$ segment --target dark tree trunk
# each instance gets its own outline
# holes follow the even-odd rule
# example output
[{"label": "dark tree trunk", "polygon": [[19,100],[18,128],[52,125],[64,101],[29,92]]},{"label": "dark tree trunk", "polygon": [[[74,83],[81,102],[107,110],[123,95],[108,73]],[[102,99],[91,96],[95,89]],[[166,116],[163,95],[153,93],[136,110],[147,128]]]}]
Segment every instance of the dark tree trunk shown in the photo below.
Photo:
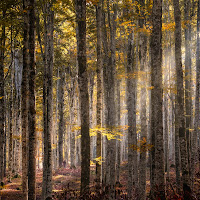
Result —
[{"label": "dark tree trunk", "polygon": [[29,63],[29,74],[28,78],[29,84],[29,98],[28,111],[29,109],[28,118],[28,123],[29,141],[28,145],[29,149],[28,162],[28,199],[33,200],[37,199],[36,198],[36,122],[35,115],[36,117],[35,102],[35,0],[29,0],[29,50],[29,54],[30,58]]},{"label": "dark tree trunk", "polygon": [[[21,116],[22,136],[22,188],[24,195],[24,200],[26,200],[28,196],[27,197],[28,187],[27,189],[28,185],[27,172],[28,174],[27,165],[27,146],[28,126],[28,79],[28,32],[28,12],[24,12],[24,16],[23,39],[23,62],[22,79],[21,98]],[[24,0],[23,3],[23,9],[26,10],[27,10],[28,3],[27,0]]]},{"label": "dark tree trunk", "polygon": [[[96,119],[96,123],[99,128],[101,127],[101,118],[102,100],[102,80],[101,76],[102,72],[102,62],[101,47],[102,45],[101,30],[102,10],[101,7],[101,2],[100,0],[97,6],[96,5],[96,9],[97,33],[97,96]],[[100,131],[97,132],[96,151],[96,157],[101,159],[99,161],[100,161],[100,162],[96,162],[96,176],[98,187],[100,184],[101,180],[101,163],[100,165],[101,160],[102,160],[101,156],[101,150],[102,146],[101,141],[102,140]]]},{"label": "dark tree trunk", "polygon": [[185,122],[186,128],[186,137],[187,145],[188,159],[188,163],[189,173],[192,173],[191,168],[191,144],[190,129],[192,129],[192,112],[191,87],[191,43],[191,27],[190,16],[191,4],[191,0],[184,0],[184,6],[185,4],[184,11],[184,19],[186,23],[185,30],[185,108],[186,116],[185,114],[186,120],[186,124]]},{"label": "dark tree trunk", "polygon": [[81,195],[87,194],[89,190],[90,174],[90,146],[89,125],[89,105],[88,84],[88,79],[86,59],[86,0],[76,0],[76,8],[77,32],[77,49],[78,71],[78,75],[79,79],[78,79],[80,95],[81,120],[81,153],[82,157],[81,162]]},{"label": "dark tree trunk", "polygon": [[[140,110],[141,114],[140,115],[141,125],[141,129],[140,142],[141,140],[140,149],[140,158],[139,179],[140,195],[140,199],[143,200],[146,198],[146,158],[147,150],[146,146],[147,136],[147,119],[146,112],[147,102],[146,104],[147,98],[146,90],[147,82],[146,84],[147,76],[147,67],[146,69],[147,61],[147,57],[146,59],[147,53],[147,37],[145,33],[141,31],[139,34],[139,41],[140,45],[139,47],[140,71],[143,75],[140,82],[142,86],[141,89],[141,106]],[[146,25],[146,21],[144,15],[145,0],[141,0],[139,1],[141,8],[140,13],[139,24],[139,28],[141,29]]]},{"label": "dark tree trunk", "polygon": [[133,35],[133,31],[129,29],[128,44],[127,59],[127,63],[126,72],[128,77],[126,81],[127,93],[127,100],[128,120],[128,175],[129,173],[128,180],[128,198],[133,198],[133,185],[135,182],[134,178],[134,174],[137,173],[137,167],[136,169],[137,163],[137,155],[136,157],[137,152],[136,147],[137,147],[137,143],[134,139],[136,136],[136,81],[134,75],[135,70],[134,61],[134,54]]},{"label": "dark tree trunk", "polygon": [[151,183],[153,187],[158,187],[159,192],[159,196],[161,199],[165,199],[165,187],[164,182],[165,184],[164,173],[164,159],[163,136],[163,124],[162,120],[163,116],[162,109],[163,91],[162,84],[162,0],[153,0],[152,17],[152,21],[153,27],[151,37],[151,84],[152,88],[151,93],[151,131],[152,143],[155,148],[152,152],[153,152],[152,159],[152,165],[153,172],[152,177],[153,179]]},{"label": "dark tree trunk", "polygon": [[[5,121],[5,102],[4,85],[4,61],[5,43],[5,25],[2,25],[2,34],[0,40],[0,77],[0,182],[1,182],[4,176],[4,153],[5,147],[4,149],[5,141],[4,125]],[[5,16],[5,9],[2,14],[2,20]]]},{"label": "dark tree trunk", "polygon": [[177,121],[178,125],[176,130],[178,131],[180,147],[181,161],[181,167],[183,183],[189,184],[189,180],[188,159],[188,155],[187,148],[185,124],[184,107],[184,97],[183,76],[182,62],[181,51],[181,43],[182,43],[180,35],[181,35],[181,12],[179,6],[179,0],[175,0],[173,1],[174,5],[174,9],[175,27],[175,56],[176,72],[176,76],[177,96],[177,111],[176,109],[177,115],[176,113]]},{"label": "dark tree trunk", "polygon": [[61,168],[63,165],[63,143],[64,127],[64,95],[64,85],[65,77],[64,66],[63,69],[60,69],[59,72],[60,77],[58,85],[58,105],[59,119],[58,132],[59,142],[58,146],[59,152],[59,167]]},{"label": "dark tree trunk", "polygon": [[44,133],[44,150],[43,171],[43,181],[42,194],[42,198],[45,199],[52,196],[52,150],[51,141],[52,131],[53,109],[53,83],[52,79],[53,75],[53,24],[54,14],[52,10],[52,2],[46,2],[45,7],[45,14],[44,12],[45,18],[45,53],[44,80],[43,97],[43,101]]},{"label": "dark tree trunk", "polygon": [[[200,110],[199,106],[200,106],[199,102],[200,94],[200,39],[199,35],[200,27],[200,1],[198,0],[197,20],[197,41],[196,58],[196,89],[195,106],[195,113],[194,130],[194,134],[192,137],[193,140],[192,141],[193,148],[192,151],[192,166],[194,165],[193,169],[191,170],[194,170],[192,178],[192,180],[194,180],[195,169],[194,171],[195,164],[195,160],[196,161],[198,157],[197,156],[199,151],[200,146],[197,146],[197,136],[199,135],[200,117]],[[199,173],[200,171],[200,163],[198,163],[199,167]],[[195,181],[191,181],[193,182]]]}]

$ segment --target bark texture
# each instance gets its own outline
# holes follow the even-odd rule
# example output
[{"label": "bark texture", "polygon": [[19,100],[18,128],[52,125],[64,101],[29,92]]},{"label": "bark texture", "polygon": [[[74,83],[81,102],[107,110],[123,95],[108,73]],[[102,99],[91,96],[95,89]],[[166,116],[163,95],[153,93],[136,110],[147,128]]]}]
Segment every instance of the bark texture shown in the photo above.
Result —
[{"label": "bark texture", "polygon": [[133,35],[133,31],[129,29],[128,45],[127,58],[127,65],[126,70],[127,76],[128,76],[126,81],[127,89],[127,100],[128,120],[128,175],[128,197],[129,199],[133,198],[133,185],[137,186],[137,180],[134,179],[134,175],[138,173],[137,170],[137,146],[136,125],[136,82],[134,72],[135,72],[134,57],[134,50]]},{"label": "bark texture", "polygon": [[[197,146],[197,136],[199,135],[200,119],[200,112],[199,108],[200,104],[199,105],[200,91],[200,40],[199,36],[200,26],[200,1],[198,1],[197,19],[197,41],[196,58],[196,86],[195,103],[195,114],[194,129],[194,133],[192,136],[192,155],[191,166],[194,166],[196,162],[198,157],[197,158],[197,153],[199,149],[199,146]],[[191,169],[194,170],[194,171],[192,175],[192,182],[194,182],[194,177],[195,171],[194,167]],[[200,168],[200,162],[199,164],[199,170]]]},{"label": "bark texture", "polygon": [[189,184],[189,176],[188,161],[188,157],[186,137],[185,121],[184,110],[184,97],[183,76],[182,62],[181,51],[181,43],[182,43],[180,35],[181,35],[181,12],[179,6],[179,0],[173,0],[174,8],[175,28],[175,55],[176,75],[177,96],[177,114],[176,114],[178,126],[177,129],[179,137],[181,161],[181,165],[182,177],[183,183]]},{"label": "bark texture", "polygon": [[165,184],[164,173],[164,158],[163,135],[163,123],[161,119],[163,118],[162,105],[163,96],[162,79],[162,0],[153,0],[152,17],[152,23],[153,27],[151,37],[151,84],[152,88],[151,93],[151,130],[152,144],[154,145],[155,153],[152,157],[153,172],[152,175],[153,180],[152,181],[152,185],[153,187],[157,186],[160,193],[159,196],[161,199],[165,199],[165,187],[164,182]]},{"label": "bark texture", "polygon": [[186,112],[185,116],[186,120],[185,124],[186,132],[187,149],[188,155],[188,164],[189,172],[190,174],[194,172],[191,171],[191,136],[190,131],[192,128],[192,108],[191,89],[191,63],[191,31],[190,17],[191,5],[191,0],[184,0],[184,19],[186,24],[184,32],[185,32],[185,112]]},{"label": "bark texture", "polygon": [[[147,96],[146,91],[147,69],[146,67],[147,63],[146,59],[147,53],[147,36],[143,31],[139,31],[139,45],[140,43],[139,50],[139,55],[140,71],[142,74],[141,82],[140,82],[142,86],[141,90],[140,111],[141,112],[140,119],[141,123],[140,146],[140,161],[139,176],[140,198],[141,200],[145,200],[146,196],[146,159],[147,147],[146,149],[147,141],[147,123],[146,108],[147,104],[146,102]],[[144,0],[140,0],[139,2],[141,7],[140,14],[139,25],[139,29],[143,30],[143,28],[146,24],[146,22],[144,14],[145,1]]]},{"label": "bark texture", "polygon": [[[96,70],[97,76],[97,97],[96,116],[96,124],[100,129],[101,125],[101,118],[102,100],[102,59],[101,48],[102,44],[101,33],[102,7],[101,2],[100,0],[98,4],[96,7],[96,17],[97,35],[97,72]],[[101,156],[101,150],[102,146],[101,141],[102,140],[100,131],[97,132],[96,149],[96,157],[101,159],[99,159],[100,162],[96,162],[96,177],[98,186],[100,185],[101,179],[101,160],[102,160]]]},{"label": "bark texture", "polygon": [[64,85],[65,77],[64,66],[62,70],[61,68],[59,73],[60,77],[58,85],[59,85],[58,90],[58,105],[59,119],[58,132],[59,142],[58,146],[59,152],[59,167],[61,168],[63,165],[63,144],[64,128],[64,97]]},{"label": "bark texture", "polygon": [[76,8],[77,32],[77,49],[78,71],[78,79],[80,96],[81,124],[81,195],[87,194],[89,190],[90,174],[90,146],[89,125],[89,105],[88,84],[88,79],[86,59],[86,0],[76,0]]},{"label": "bark texture", "polygon": [[[27,146],[28,126],[28,47],[28,12],[24,12],[24,17],[23,15],[24,20],[23,35],[23,63],[22,78],[21,99],[21,112],[22,140],[22,188],[24,195],[24,200],[26,200],[28,196],[27,197],[28,187],[28,183],[27,174],[28,172],[27,167],[28,169],[27,162]],[[27,0],[24,0],[23,3],[23,9],[26,10],[27,10]]]},{"label": "bark texture", "polygon": [[[4,86],[4,61],[5,43],[5,25],[2,25],[2,32],[0,40],[0,182],[1,182],[4,176],[4,155],[5,135],[4,130],[5,114],[5,109],[4,105],[5,101]],[[2,13],[2,18],[4,18],[5,14],[5,9]]]},{"label": "bark texture", "polygon": [[45,25],[45,67],[43,95],[44,100],[43,104],[44,116],[44,151],[43,172],[43,181],[42,196],[45,200],[48,197],[52,197],[52,148],[51,144],[52,136],[52,131],[53,109],[53,89],[52,91],[53,85],[52,77],[53,75],[53,24],[54,14],[52,8],[52,2],[46,2],[45,7],[45,12],[44,14],[46,18]]},{"label": "bark texture", "polygon": [[31,200],[35,200],[36,198],[36,121],[35,116],[36,118],[35,101],[35,0],[29,0],[29,43],[29,73],[28,77],[29,85],[29,96],[28,111],[29,109],[28,116],[28,130],[29,134],[28,138],[29,140],[28,145],[29,149],[28,160],[28,199]]}]

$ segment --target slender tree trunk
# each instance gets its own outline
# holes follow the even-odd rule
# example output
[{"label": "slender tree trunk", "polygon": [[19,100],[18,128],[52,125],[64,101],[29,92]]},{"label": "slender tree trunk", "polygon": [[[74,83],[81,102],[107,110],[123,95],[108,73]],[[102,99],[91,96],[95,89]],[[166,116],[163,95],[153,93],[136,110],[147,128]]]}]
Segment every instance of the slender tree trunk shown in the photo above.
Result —
[{"label": "slender tree trunk", "polygon": [[29,147],[28,164],[28,199],[33,200],[37,199],[36,198],[36,122],[35,115],[36,117],[35,100],[35,0],[29,0],[29,50],[29,54],[30,58],[29,63],[29,74],[28,78],[29,84],[29,96],[28,111],[29,109],[28,118],[28,127],[29,137],[28,135],[29,140],[28,147]]},{"label": "slender tree trunk", "polygon": [[[199,105],[200,89],[200,39],[199,35],[200,27],[200,1],[198,0],[197,20],[197,39],[196,56],[196,84],[195,109],[195,114],[194,129],[194,133],[192,136],[192,157],[191,164],[192,168],[191,171],[193,172],[192,177],[192,182],[194,182],[195,166],[197,158],[197,153],[199,148],[197,145],[197,137],[199,134],[200,120],[199,122],[200,116],[199,112],[200,112],[199,108],[200,104]],[[198,163],[199,165],[199,170],[200,168],[200,163]]]},{"label": "slender tree trunk", "polygon": [[8,181],[11,182],[12,171],[13,167],[13,111],[12,113],[13,105],[13,92],[11,87],[11,90],[9,102],[10,106],[9,107],[9,153],[8,168],[8,173],[9,173],[8,177]]},{"label": "slender tree trunk", "polygon": [[[75,128],[74,130],[75,122],[75,107],[74,103],[75,104],[74,96],[75,95],[71,96],[70,103],[71,107],[70,105],[70,120],[71,124],[70,137],[70,161],[71,165],[70,163],[70,168],[75,168]],[[73,91],[73,88],[72,89]]]},{"label": "slender tree trunk", "polygon": [[163,123],[164,125],[164,135],[165,141],[164,139],[165,152],[164,150],[165,156],[165,172],[167,172],[166,179],[169,183],[169,136],[168,121],[168,99],[167,94],[165,94],[164,99],[164,103],[163,107],[164,111],[164,119],[163,117],[164,121]]},{"label": "slender tree trunk", "polygon": [[[102,73],[102,57],[101,50],[102,42],[101,33],[102,13],[101,2],[100,0],[97,6],[96,5],[96,9],[97,33],[97,73],[97,96],[96,115],[96,124],[100,129],[101,125],[101,120],[102,102],[102,77],[101,79]],[[101,152],[102,144],[101,142],[102,140],[100,131],[97,132],[96,149],[96,156],[99,160],[99,162],[96,162],[96,174],[97,184],[98,188],[100,186],[101,178],[101,166],[102,156]]]},{"label": "slender tree trunk", "polygon": [[177,116],[176,114],[178,126],[177,129],[179,137],[180,148],[181,160],[181,167],[183,183],[189,184],[189,176],[188,161],[188,157],[186,137],[185,121],[184,110],[184,98],[183,77],[182,61],[181,54],[181,36],[180,38],[181,32],[181,12],[179,6],[179,0],[173,0],[174,6],[175,29],[175,57],[176,71],[177,99]]},{"label": "slender tree trunk", "polygon": [[[175,105],[175,157],[176,173],[176,182],[178,190],[179,191],[180,191],[181,185],[181,179],[180,174],[181,170],[180,159],[180,146],[179,131],[178,116],[178,107],[177,103]],[[177,97],[176,98],[176,102],[177,102]]]},{"label": "slender tree trunk", "polygon": [[[121,144],[120,135],[117,136],[116,152],[117,156],[116,154],[116,183],[120,184],[120,172],[121,156]],[[121,132],[121,101],[120,86],[121,80],[117,80],[116,89],[117,106],[117,119],[118,131]]]},{"label": "slender tree trunk", "polygon": [[[129,29],[128,43],[127,62],[126,72],[128,77],[127,78],[126,82],[127,88],[127,100],[128,120],[128,197],[129,199],[133,198],[133,183],[135,183],[134,177],[134,173],[137,173],[137,168],[136,168],[137,162],[137,156],[134,155],[137,153],[136,146],[137,148],[137,142],[134,140],[136,136],[136,81],[134,75],[135,70],[134,61],[134,54],[133,35],[133,31]],[[135,163],[136,163],[136,164],[132,164]]]},{"label": "slender tree trunk", "polygon": [[116,139],[114,133],[114,131],[116,123],[115,100],[114,102],[115,96],[115,75],[114,77],[115,71],[115,51],[116,47],[115,47],[116,25],[116,19],[117,15],[116,4],[112,2],[112,8],[113,12],[111,13],[109,0],[106,1],[107,5],[108,23],[109,27],[110,35],[109,41],[108,39],[108,35],[106,31],[105,15],[105,11],[101,12],[103,13],[102,23],[103,21],[102,37],[104,53],[104,66],[103,70],[104,84],[105,111],[106,112],[105,117],[105,123],[107,131],[115,137],[113,138],[108,140],[106,137],[106,185],[110,185],[111,189],[107,192],[109,192],[109,198],[114,198],[114,190],[116,174],[115,166],[116,162]]},{"label": "slender tree trunk", "polygon": [[[90,128],[93,128],[93,101],[94,85],[94,73],[93,71],[89,71],[88,74],[89,74],[88,78],[89,86],[89,108],[90,124]],[[96,155],[94,153],[94,142],[96,138],[97,137],[92,136],[90,140],[90,152],[91,158],[89,159],[93,160],[94,159]]]},{"label": "slender tree trunk", "polygon": [[20,164],[20,134],[21,136],[20,129],[20,117],[21,113],[20,102],[21,98],[20,97],[21,90],[22,72],[22,67],[20,61],[20,53],[18,49],[16,49],[15,52],[14,62],[15,66],[15,83],[16,93],[15,110],[16,108],[15,117],[15,127],[16,125],[15,134],[15,142],[16,146],[15,155],[15,166],[14,166],[16,174],[20,173],[19,172]]},{"label": "slender tree trunk", "polygon": [[87,66],[86,55],[86,0],[76,0],[76,9],[77,29],[78,27],[77,34],[77,49],[78,71],[78,77],[80,96],[81,120],[81,158],[82,156],[81,163],[81,195],[87,194],[89,190],[90,174],[90,146],[89,125],[89,105],[88,84]]},{"label": "slender tree trunk", "polygon": [[46,22],[45,26],[46,30],[45,35],[46,33],[45,40],[45,51],[46,71],[45,69],[46,74],[44,75],[46,80],[44,80],[45,85],[44,88],[46,90],[43,98],[45,98],[46,99],[44,103],[45,109],[44,107],[44,112],[46,119],[44,117],[44,151],[43,172],[43,181],[42,196],[45,200],[48,197],[52,197],[52,149],[51,145],[52,129],[53,122],[52,124],[53,114],[53,92],[52,88],[53,88],[52,82],[53,70],[53,24],[54,14],[52,10],[52,2],[46,2],[45,7]]},{"label": "slender tree trunk", "polygon": [[[28,185],[27,172],[28,174],[27,165],[27,152],[28,154],[27,147],[28,125],[28,12],[24,12],[24,16],[23,39],[23,63],[22,78],[21,101],[21,116],[22,136],[22,188],[24,196],[24,200],[27,200],[28,196],[27,194],[28,190]],[[27,10],[28,3],[27,0],[23,0],[23,10]]]},{"label": "slender tree trunk", "polygon": [[59,143],[59,147],[58,145],[59,151],[59,167],[61,168],[63,165],[63,143],[64,127],[64,89],[64,85],[65,77],[64,66],[62,70],[61,68],[60,71],[59,75],[60,75],[58,91],[58,104],[59,120],[59,127],[58,131]]},{"label": "slender tree trunk", "polygon": [[163,97],[162,78],[162,0],[153,0],[152,17],[152,22],[153,26],[151,38],[151,84],[152,88],[151,93],[151,130],[152,144],[155,145],[155,153],[152,158],[153,172],[152,176],[153,180],[152,185],[153,187],[158,186],[159,196],[161,199],[165,199],[165,190],[164,167],[164,158],[163,135],[163,124],[162,117],[163,119],[162,104]]},{"label": "slender tree trunk", "polygon": [[20,98],[19,96],[15,97],[17,98],[16,103],[16,129],[15,131],[16,135],[15,133],[16,140],[15,138],[16,145],[15,156],[16,154],[15,159],[15,166],[14,164],[16,174],[18,174],[19,173],[20,163],[19,164],[20,158]]},{"label": "slender tree trunk", "polygon": [[185,4],[184,11],[184,19],[186,24],[185,31],[185,109],[186,113],[185,118],[186,116],[186,124],[185,122],[186,133],[187,148],[188,156],[188,162],[189,172],[191,175],[191,167],[192,167],[190,162],[191,160],[191,151],[190,131],[192,124],[192,110],[191,91],[191,63],[192,65],[191,60],[191,31],[190,16],[191,4],[191,0],[184,0],[184,6]]},{"label": "slender tree trunk", "polygon": [[[2,182],[4,175],[4,153],[5,147],[4,149],[5,141],[5,125],[4,127],[5,119],[5,106],[4,81],[4,61],[5,43],[5,25],[2,25],[2,34],[0,40],[0,77],[0,182]],[[4,9],[2,16],[3,14],[2,19],[5,17],[5,11]]]},{"label": "slender tree trunk", "polygon": [[[141,101],[140,99],[141,105],[141,113],[140,117],[141,123],[141,130],[140,141],[141,139],[140,148],[140,164],[139,179],[140,195],[140,199],[143,200],[146,198],[146,159],[147,147],[146,149],[147,141],[147,122],[146,109],[147,105],[146,101],[147,97],[146,90],[146,83],[147,77],[146,68],[147,60],[146,62],[147,48],[147,36],[141,31],[139,37],[140,35],[139,41],[140,39],[139,59],[140,57],[140,70],[143,75],[142,74],[141,83],[142,86],[141,91]],[[141,30],[146,23],[144,17],[144,13],[143,8],[144,10],[145,2],[142,0],[140,0],[141,12],[141,17],[139,20],[139,27]]]}]

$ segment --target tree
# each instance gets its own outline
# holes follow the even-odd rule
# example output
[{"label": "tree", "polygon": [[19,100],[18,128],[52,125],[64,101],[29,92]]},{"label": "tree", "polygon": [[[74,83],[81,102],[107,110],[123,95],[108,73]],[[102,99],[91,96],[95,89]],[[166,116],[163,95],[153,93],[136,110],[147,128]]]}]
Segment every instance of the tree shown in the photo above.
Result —
[{"label": "tree", "polygon": [[[115,89],[115,76],[116,58],[115,54],[116,50],[116,30],[117,4],[114,2],[112,2],[111,7],[109,0],[105,3],[103,1],[102,14],[102,32],[103,54],[103,73],[104,89],[105,111],[105,124],[108,135],[110,133],[112,137],[110,139],[106,137],[106,170],[105,181],[106,185],[112,187],[109,191],[109,198],[114,198],[114,189],[116,174],[115,166],[116,162],[116,145],[115,130],[116,122]],[[106,20],[106,13],[107,15],[109,31],[107,31]],[[104,7],[106,4],[107,14],[105,11]]]},{"label": "tree", "polygon": [[52,150],[51,137],[52,133],[53,101],[53,84],[52,80],[53,74],[53,30],[54,13],[52,9],[53,7],[53,1],[47,2],[49,1],[46,1],[44,7],[44,14],[45,22],[44,20],[45,32],[45,58],[44,75],[43,102],[43,107],[44,135],[44,150],[43,171],[43,178],[42,195],[43,199],[50,198],[51,198],[52,194]]},{"label": "tree", "polygon": [[[5,137],[4,131],[5,125],[4,127],[5,119],[5,113],[4,115],[5,109],[4,105],[5,106],[4,102],[5,102],[4,84],[4,61],[5,43],[5,26],[3,23],[2,28],[2,32],[0,40],[0,77],[0,111],[1,109],[0,118],[0,183],[3,179],[4,175],[4,149],[5,141],[4,143]],[[2,19],[6,18],[5,17],[6,12],[5,8],[3,8],[2,15]]]},{"label": "tree", "polygon": [[143,28],[146,24],[146,20],[144,14],[145,1],[141,0],[139,2],[140,8],[139,23],[139,28],[141,31],[139,31],[139,40],[140,40],[139,44],[140,44],[139,48],[140,70],[144,77],[142,75],[141,82],[142,87],[141,90],[141,112],[140,116],[141,124],[141,132],[140,139],[141,143],[140,150],[140,169],[139,171],[140,175],[139,177],[140,197],[141,200],[146,198],[146,156],[147,150],[146,146],[147,136],[147,123],[146,108],[147,104],[146,101],[147,97],[146,90],[147,71],[146,67],[147,63],[147,36],[145,32],[141,30],[143,30]]},{"label": "tree", "polygon": [[174,10],[175,28],[175,57],[176,73],[176,77],[177,97],[177,102],[176,106],[177,106],[176,110],[177,124],[178,124],[177,129],[179,137],[180,152],[181,158],[181,167],[183,183],[189,184],[188,160],[187,153],[188,155],[187,148],[186,137],[185,123],[184,108],[184,98],[183,77],[182,61],[181,52],[181,36],[180,38],[181,32],[181,12],[179,6],[179,0],[174,0],[173,2],[174,6]]},{"label": "tree", "polygon": [[[197,159],[199,155],[197,153],[199,149],[199,148],[197,145],[197,137],[199,133],[199,129],[200,123],[199,119],[200,115],[199,113],[199,109],[200,87],[200,40],[199,36],[200,26],[200,1],[198,1],[197,19],[197,36],[196,53],[196,86],[195,103],[195,116],[194,129],[194,133],[192,137],[192,147],[193,145],[192,152],[192,159],[191,166],[195,166],[195,162]],[[194,177],[195,171],[194,167],[192,167],[192,182],[194,182]],[[200,163],[199,165],[199,171],[200,169]]]},{"label": "tree", "polygon": [[[102,98],[102,82],[101,78],[102,66],[102,62],[101,45],[102,47],[101,34],[102,14],[101,2],[100,0],[96,6],[96,17],[97,35],[97,72],[96,70],[97,76],[97,105],[96,110],[97,108],[96,115],[96,123],[98,127],[101,127],[101,116]],[[97,132],[96,151],[97,151],[96,156],[98,159],[99,157],[101,162],[101,150],[102,146],[101,141],[101,132],[99,131]],[[96,162],[96,174],[97,184],[100,184],[101,180],[101,164],[100,162]]]},{"label": "tree", "polygon": [[164,174],[164,159],[163,136],[163,123],[161,119],[163,118],[162,107],[163,94],[162,81],[162,0],[153,0],[152,17],[152,24],[153,26],[151,36],[151,88],[152,86],[151,95],[151,132],[152,144],[154,145],[154,149],[152,152],[152,182],[151,184],[154,189],[158,185],[160,195],[158,196],[162,199],[165,199],[165,190],[164,181],[165,183]]},{"label": "tree", "polygon": [[63,142],[64,128],[65,123],[64,122],[64,87],[65,77],[64,66],[63,69],[60,69],[59,72],[60,77],[58,85],[58,104],[59,120],[59,131],[58,129],[59,143],[58,147],[59,149],[59,167],[61,168],[63,165]]},{"label": "tree", "polygon": [[90,150],[89,121],[89,105],[88,84],[88,80],[86,58],[86,0],[76,0],[76,4],[75,8],[76,12],[77,30],[77,49],[78,71],[78,75],[79,91],[80,95],[81,127],[81,179],[81,195],[87,194],[89,190],[90,174]]},{"label": "tree", "polygon": [[187,143],[188,161],[189,172],[191,173],[191,167],[192,167],[190,162],[191,160],[191,142],[190,131],[192,128],[192,101],[191,97],[192,93],[191,86],[191,44],[191,21],[190,23],[191,17],[191,10],[192,12],[191,5],[191,1],[189,0],[185,0],[184,3],[184,20],[186,24],[184,33],[185,35],[185,110],[186,114],[185,117],[186,139]]},{"label": "tree", "polygon": [[129,176],[128,181],[128,198],[132,198],[133,183],[137,188],[137,179],[134,178],[137,177],[137,153],[136,149],[137,145],[136,126],[136,81],[134,77],[135,68],[134,61],[134,53],[133,36],[133,32],[130,27],[129,30],[128,45],[127,60],[127,64],[126,71],[128,76],[126,84],[127,90],[127,100],[128,120],[128,172]]},{"label": "tree", "polygon": [[29,132],[28,139],[28,145],[29,149],[28,158],[28,199],[33,200],[37,199],[36,198],[36,122],[35,115],[36,117],[35,102],[35,0],[30,0],[28,1],[29,11],[29,38],[28,42],[29,46],[29,64],[28,73],[29,71],[28,78],[29,92],[28,113],[28,134]]},{"label": "tree", "polygon": [[27,146],[28,126],[28,47],[28,9],[27,11],[28,2],[29,1],[25,0],[23,2],[23,10],[25,10],[25,11],[23,15],[24,24],[23,29],[23,63],[22,78],[21,101],[21,116],[22,136],[22,187],[24,195],[24,200],[26,200],[28,196],[27,197],[28,187],[28,181],[27,176],[28,172],[27,167],[28,169],[27,162],[27,151],[28,153]]}]

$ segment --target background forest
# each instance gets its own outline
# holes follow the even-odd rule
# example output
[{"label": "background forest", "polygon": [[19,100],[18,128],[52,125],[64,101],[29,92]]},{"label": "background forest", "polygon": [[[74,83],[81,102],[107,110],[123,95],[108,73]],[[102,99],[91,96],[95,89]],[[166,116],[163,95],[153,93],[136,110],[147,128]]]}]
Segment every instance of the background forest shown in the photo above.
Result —
[{"label": "background forest", "polygon": [[64,0],[0,0],[0,184],[0,199],[27,200],[43,199],[136,199],[140,200],[151,199],[155,200],[174,199],[200,199],[200,106],[199,102],[200,90],[200,0]]}]

